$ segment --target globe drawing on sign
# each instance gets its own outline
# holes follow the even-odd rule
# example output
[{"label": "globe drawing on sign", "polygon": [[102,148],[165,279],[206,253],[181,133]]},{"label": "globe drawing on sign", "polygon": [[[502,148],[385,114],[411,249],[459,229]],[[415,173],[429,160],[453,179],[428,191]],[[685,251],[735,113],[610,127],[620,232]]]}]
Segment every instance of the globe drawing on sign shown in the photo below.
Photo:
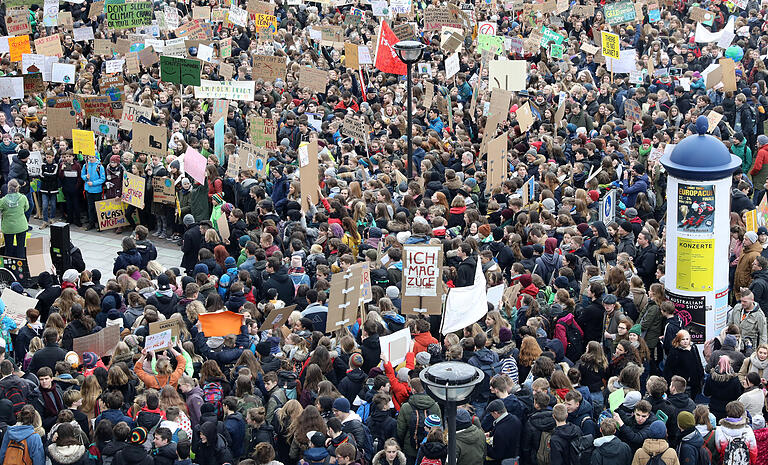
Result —
[{"label": "globe drawing on sign", "polygon": [[264,167],[263,164],[263,160],[260,158],[256,160],[255,165],[257,171],[262,171]]},{"label": "globe drawing on sign", "polygon": [[172,183],[170,179],[166,179],[165,182],[165,186],[167,187],[171,187]]},{"label": "globe drawing on sign", "polygon": [[108,134],[109,132],[109,126],[106,124],[103,124],[99,125],[99,132],[103,134]]},{"label": "globe drawing on sign", "polygon": [[69,83],[71,79],[69,75],[65,75],[63,78],[63,82],[65,83]]},{"label": "globe drawing on sign", "polygon": [[80,113],[81,111],[81,106],[78,100],[77,99],[73,99],[72,103],[73,109],[76,111],[74,112]]},{"label": "globe drawing on sign", "polygon": [[110,101],[119,101],[120,99],[120,94],[119,90],[113,87],[111,87],[106,90],[106,94],[110,99]]}]

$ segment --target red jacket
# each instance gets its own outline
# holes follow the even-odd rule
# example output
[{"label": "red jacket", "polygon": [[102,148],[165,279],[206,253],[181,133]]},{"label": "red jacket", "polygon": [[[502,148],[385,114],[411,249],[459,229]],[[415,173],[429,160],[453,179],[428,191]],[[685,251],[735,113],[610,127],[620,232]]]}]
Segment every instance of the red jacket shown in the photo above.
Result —
[{"label": "red jacket", "polygon": [[[408,401],[411,392],[411,388],[407,382],[403,382],[398,379],[390,362],[384,363],[385,373],[389,380],[391,387],[390,392],[392,395],[393,404],[398,412],[402,404]],[[411,369],[412,370],[415,366],[415,352],[409,352],[406,356],[406,368]]]},{"label": "red jacket", "polygon": [[417,354],[421,352],[427,351],[428,346],[433,343],[437,344],[439,342],[431,334],[429,331],[421,333],[415,334],[413,338],[414,344],[413,349],[413,353]]},{"label": "red jacket", "polygon": [[575,319],[573,315],[569,313],[558,320],[555,327],[554,336],[555,338],[560,340],[563,346],[564,350],[567,350],[566,325],[571,324],[578,330],[583,338],[584,334],[583,331],[578,324]]},{"label": "red jacket", "polygon": [[768,164],[768,145],[763,145],[765,146],[759,148],[756,155],[752,169],[750,170],[750,174],[754,175],[758,174],[764,165]]}]

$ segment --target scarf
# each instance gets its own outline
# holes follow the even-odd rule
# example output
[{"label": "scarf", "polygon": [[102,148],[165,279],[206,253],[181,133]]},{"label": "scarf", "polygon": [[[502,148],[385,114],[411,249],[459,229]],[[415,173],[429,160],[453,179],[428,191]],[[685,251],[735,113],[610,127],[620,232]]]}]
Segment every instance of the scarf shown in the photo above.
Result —
[{"label": "scarf", "polygon": [[42,387],[39,388],[42,395],[44,401],[45,409],[47,416],[51,416],[56,417],[59,411],[63,409],[63,402],[61,396],[53,383],[50,389],[46,389]]},{"label": "scarf", "polygon": [[750,365],[749,372],[754,372],[759,374],[768,367],[768,359],[761,362],[758,357],[756,353],[753,353],[750,357]]}]

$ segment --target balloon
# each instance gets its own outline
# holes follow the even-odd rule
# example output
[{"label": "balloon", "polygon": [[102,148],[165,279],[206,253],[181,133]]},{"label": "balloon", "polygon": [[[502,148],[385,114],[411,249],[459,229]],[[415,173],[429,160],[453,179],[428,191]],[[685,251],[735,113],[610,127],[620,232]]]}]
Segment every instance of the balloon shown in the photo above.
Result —
[{"label": "balloon", "polygon": [[743,49],[739,46],[734,45],[727,48],[725,52],[725,57],[730,58],[737,62],[741,61],[744,55]]}]

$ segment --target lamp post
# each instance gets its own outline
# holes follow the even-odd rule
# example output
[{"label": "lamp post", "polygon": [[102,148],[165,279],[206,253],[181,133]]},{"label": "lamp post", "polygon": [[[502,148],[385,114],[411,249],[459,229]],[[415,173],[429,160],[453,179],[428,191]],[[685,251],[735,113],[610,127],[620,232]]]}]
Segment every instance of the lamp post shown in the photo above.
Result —
[{"label": "lamp post", "polygon": [[414,175],[412,139],[413,135],[412,128],[412,65],[418,62],[422,57],[425,45],[418,41],[412,40],[404,40],[397,43],[393,46],[401,61],[407,65],[407,150],[408,180],[412,179]]},{"label": "lamp post", "polygon": [[456,465],[456,426],[457,404],[470,396],[475,386],[483,380],[484,374],[480,369],[466,363],[454,361],[449,361],[433,365],[420,372],[419,376],[421,381],[434,396],[446,402],[446,421],[448,429],[448,465]]}]

